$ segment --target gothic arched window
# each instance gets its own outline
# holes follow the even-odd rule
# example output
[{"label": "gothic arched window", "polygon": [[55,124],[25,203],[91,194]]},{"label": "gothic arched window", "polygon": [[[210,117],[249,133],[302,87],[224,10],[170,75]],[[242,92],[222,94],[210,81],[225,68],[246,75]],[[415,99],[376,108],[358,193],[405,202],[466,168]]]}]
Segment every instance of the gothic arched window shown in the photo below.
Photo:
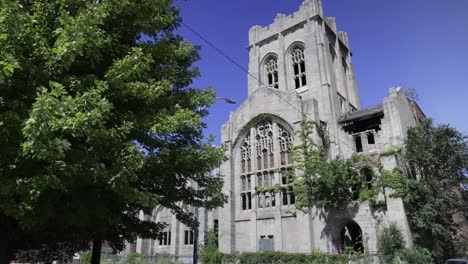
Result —
[{"label": "gothic arched window", "polygon": [[278,89],[279,88],[278,81],[278,65],[277,58],[273,57],[271,57],[266,61],[265,68],[267,80],[268,87],[270,88],[274,88]]},{"label": "gothic arched window", "polygon": [[[242,210],[247,210],[252,209],[252,188],[259,187],[271,187],[277,184],[284,185],[285,191],[287,188],[287,199],[288,203],[282,205],[288,205],[294,203],[294,198],[290,198],[291,193],[287,186],[283,184],[280,176],[282,171],[286,169],[292,164],[291,149],[290,144],[292,140],[291,133],[279,123],[272,121],[261,121],[254,127],[250,129],[240,146],[240,176],[241,204]],[[256,192],[257,198],[257,208],[270,208],[281,205],[277,203],[277,199],[281,199],[281,193],[275,193],[270,191],[266,191]],[[256,186],[252,186],[252,180],[255,185]],[[254,150],[250,146],[255,146]],[[255,158],[251,160],[252,155]]]},{"label": "gothic arched window", "polygon": [[299,47],[297,47],[292,50],[291,54],[291,58],[293,69],[293,77],[296,89],[300,88],[306,85],[307,84],[306,79],[305,62],[304,49]]}]

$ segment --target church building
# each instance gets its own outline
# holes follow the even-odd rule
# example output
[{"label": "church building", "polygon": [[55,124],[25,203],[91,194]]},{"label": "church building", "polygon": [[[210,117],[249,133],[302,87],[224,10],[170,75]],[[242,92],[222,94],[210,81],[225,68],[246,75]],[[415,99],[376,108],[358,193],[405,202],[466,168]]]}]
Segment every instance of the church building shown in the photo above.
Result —
[{"label": "church building", "polygon": [[[352,62],[352,54],[346,33],[337,29],[335,18],[324,17],[321,0],[305,0],[295,13],[288,15],[278,14],[271,25],[265,26],[253,26],[249,32],[249,56],[248,97],[230,116],[228,121],[222,126],[221,140],[226,149],[225,160],[220,167],[220,173],[224,178],[223,193],[229,196],[228,202],[216,212],[203,212],[200,234],[202,242],[204,230],[217,228],[219,236],[219,250],[226,253],[258,252],[271,250],[284,252],[309,253],[315,248],[323,252],[342,253],[345,246],[345,236],[349,236],[359,251],[376,252],[378,232],[391,222],[397,224],[403,232],[407,247],[412,245],[412,239],[402,200],[389,196],[390,190],[385,194],[386,208],[383,212],[375,212],[368,202],[357,202],[352,206],[328,210],[325,216],[314,209],[307,214],[295,209],[295,194],[287,187],[288,181],[284,172],[292,165],[291,144],[299,143],[294,134],[300,129],[303,115],[325,128],[332,142],[329,149],[329,157],[347,159],[356,154],[369,155],[378,159],[385,169],[391,170],[401,164],[397,157],[379,155],[394,146],[402,146],[408,128],[417,125],[425,116],[415,102],[408,99],[401,88],[390,88],[388,96],[378,105],[362,109]],[[170,223],[167,236],[160,241],[151,242],[140,240],[136,250],[146,254],[167,254],[175,256],[191,257],[191,234],[169,213],[161,209],[153,216],[155,220],[162,219]],[[282,186],[281,192],[257,192],[258,187],[270,187],[276,185]]]}]

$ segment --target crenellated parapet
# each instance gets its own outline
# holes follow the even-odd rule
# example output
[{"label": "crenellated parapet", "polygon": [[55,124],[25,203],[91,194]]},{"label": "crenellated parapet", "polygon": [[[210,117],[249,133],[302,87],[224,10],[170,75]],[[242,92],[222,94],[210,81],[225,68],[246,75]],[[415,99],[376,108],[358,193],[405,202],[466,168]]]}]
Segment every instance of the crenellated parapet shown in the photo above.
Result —
[{"label": "crenellated parapet", "polygon": [[305,23],[309,19],[319,16],[319,17],[323,17],[323,13],[321,0],[305,0],[300,7],[298,11],[290,15],[278,14],[275,19],[273,23],[265,27],[260,26],[256,25],[251,28],[249,32],[249,46],[255,45],[257,43],[266,39],[268,39],[292,27]]}]

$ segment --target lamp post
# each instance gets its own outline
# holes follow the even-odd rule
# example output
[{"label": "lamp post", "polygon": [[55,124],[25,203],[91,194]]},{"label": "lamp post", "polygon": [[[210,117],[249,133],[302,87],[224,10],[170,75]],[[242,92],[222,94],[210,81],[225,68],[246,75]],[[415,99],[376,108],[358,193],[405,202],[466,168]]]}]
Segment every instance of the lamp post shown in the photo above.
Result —
[{"label": "lamp post", "polygon": [[214,100],[223,100],[228,103],[231,104],[236,104],[237,102],[229,98],[223,97],[218,97]]},{"label": "lamp post", "polygon": [[[198,262],[198,254],[199,242],[198,244],[199,230],[198,226],[199,212],[198,207],[194,207],[194,217],[195,221],[197,224],[194,229],[193,240],[194,238],[193,245],[193,264],[197,264]],[[223,97],[218,97],[214,100],[222,100],[229,104],[236,104],[236,101],[233,100],[229,98]],[[195,191],[198,192],[198,183],[194,182]]]}]

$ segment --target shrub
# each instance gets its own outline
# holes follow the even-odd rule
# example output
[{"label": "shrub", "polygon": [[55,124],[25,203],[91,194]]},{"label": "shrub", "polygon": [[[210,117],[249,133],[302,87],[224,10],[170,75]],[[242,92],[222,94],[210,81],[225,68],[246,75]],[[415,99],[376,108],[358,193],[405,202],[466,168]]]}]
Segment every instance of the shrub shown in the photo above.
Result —
[{"label": "shrub", "polygon": [[224,254],[218,251],[219,250],[202,253],[202,259],[204,264],[233,264],[237,263],[244,264],[257,264],[261,263],[276,264],[295,264],[299,263],[310,264],[321,264],[325,263],[342,264],[346,264],[348,260],[347,257],[348,256],[315,252],[312,254],[301,254],[277,252],[249,253],[237,254],[239,255],[231,254]]},{"label": "shrub", "polygon": [[433,263],[433,259],[431,253],[428,249],[422,248],[412,248],[410,249],[406,249],[401,251],[399,254],[401,256],[401,260],[408,264],[424,264]]},{"label": "shrub", "polygon": [[405,244],[403,235],[401,230],[396,223],[390,223],[389,225],[383,228],[378,238],[378,247],[380,255],[396,255],[400,250],[404,249],[404,244]]},{"label": "shrub", "polygon": [[85,264],[87,264],[91,263],[91,251],[87,250],[89,251],[84,251],[80,253],[79,252],[80,259],[80,263]]}]

